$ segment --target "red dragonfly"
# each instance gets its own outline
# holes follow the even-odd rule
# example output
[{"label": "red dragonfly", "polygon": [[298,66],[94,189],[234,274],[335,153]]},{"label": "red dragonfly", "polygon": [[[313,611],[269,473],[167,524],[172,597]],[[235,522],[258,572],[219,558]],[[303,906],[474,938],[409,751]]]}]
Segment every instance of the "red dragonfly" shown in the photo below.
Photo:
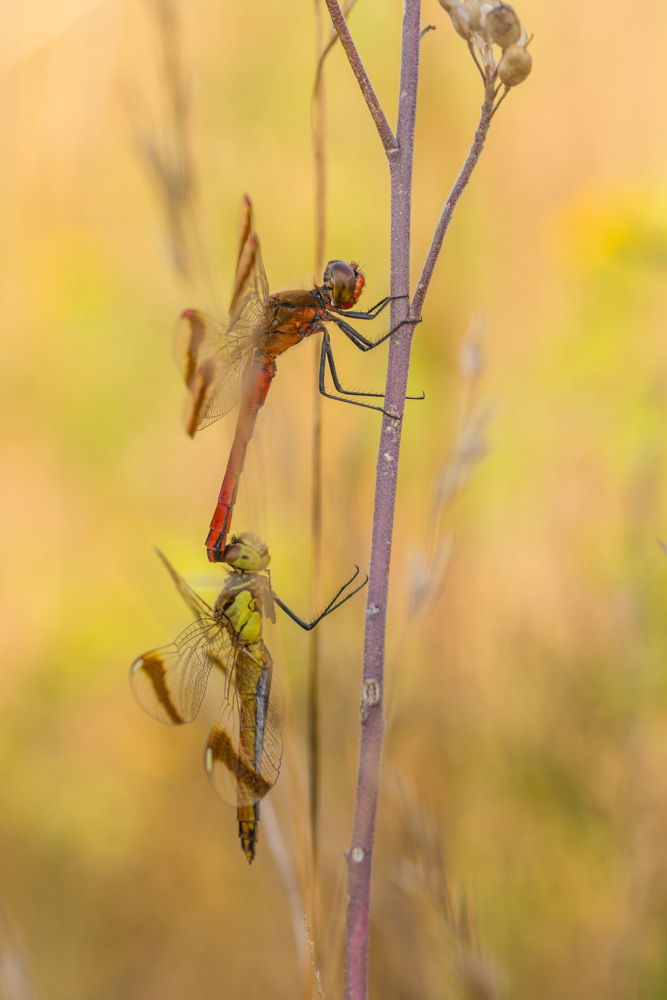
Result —
[{"label": "red dragonfly", "polygon": [[235,435],[224,478],[206,542],[208,557],[211,562],[221,562],[249,442],[252,436],[258,411],[263,405],[276,369],[276,358],[290,347],[319,332],[323,333],[319,374],[319,390],[326,397],[374,409],[382,408],[328,393],[325,388],[325,369],[328,364],[336,390],[345,395],[382,396],[378,393],[349,392],[340,385],[333,359],[329,335],[323,324],[332,322],[362,351],[371,350],[392,334],[392,329],[377,341],[369,340],[348,324],[341,316],[367,321],[377,317],[392,299],[387,296],[366,312],[353,311],[366,281],[357,263],[332,260],[326,265],[322,283],[309,290],[291,290],[270,295],[254,225],[250,199],[245,195],[242,204],[242,227],[229,324],[223,325],[196,310],[187,310],[182,314],[177,330],[177,350],[188,390],[186,424],[190,436],[225,415],[240,401]]}]

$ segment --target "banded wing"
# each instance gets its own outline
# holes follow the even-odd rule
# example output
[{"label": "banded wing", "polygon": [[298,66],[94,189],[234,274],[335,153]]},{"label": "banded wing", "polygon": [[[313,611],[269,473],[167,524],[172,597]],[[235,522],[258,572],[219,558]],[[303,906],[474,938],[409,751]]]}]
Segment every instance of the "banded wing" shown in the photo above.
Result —
[{"label": "banded wing", "polygon": [[197,310],[188,310],[182,314],[175,331],[176,352],[187,387],[187,392],[184,416],[187,433],[192,437],[198,430],[202,429],[228,413],[239,401],[242,388],[242,375],[251,357],[254,346],[254,330],[242,330],[231,325],[227,327]]},{"label": "banded wing", "polygon": [[255,805],[268,793],[278,778],[282,754],[282,730],[285,709],[284,694],[278,681],[272,677],[272,660],[264,644],[260,642],[251,645],[261,647],[260,655],[250,647],[236,647],[233,668],[234,672],[233,693],[231,699],[226,701],[210,734],[205,756],[205,767],[214,789],[223,801],[239,809]]},{"label": "banded wing", "polygon": [[185,419],[187,432],[191,436],[229,412],[240,399],[242,375],[250,360],[254,347],[261,346],[265,329],[265,306],[269,292],[257,236],[254,231],[251,201],[246,195],[242,204],[241,235],[230,312],[230,323],[225,326],[197,310],[187,310],[182,314],[175,332],[176,353],[188,390]]},{"label": "banded wing", "polygon": [[261,254],[259,240],[255,232],[251,199],[246,195],[242,198],[239,248],[236,267],[234,286],[229,311],[232,323],[243,314],[245,305],[251,302],[264,304],[269,296],[269,289]]},{"label": "banded wing", "polygon": [[179,634],[172,644],[151,651],[136,659],[130,669],[130,682],[133,693],[140,706],[150,715],[164,723],[174,725],[190,722],[196,717],[203,699],[209,675],[214,664],[221,665],[220,653],[226,634],[214,618],[207,616],[199,619]]}]

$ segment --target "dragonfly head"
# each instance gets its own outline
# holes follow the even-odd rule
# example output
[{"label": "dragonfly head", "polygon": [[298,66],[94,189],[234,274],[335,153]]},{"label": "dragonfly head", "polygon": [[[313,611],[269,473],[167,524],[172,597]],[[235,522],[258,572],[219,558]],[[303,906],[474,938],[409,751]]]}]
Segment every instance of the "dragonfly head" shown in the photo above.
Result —
[{"label": "dragonfly head", "polygon": [[333,307],[340,310],[350,309],[356,304],[365,283],[365,278],[358,265],[354,262],[347,263],[343,261],[335,260],[328,263],[324,272],[323,285],[326,293]]},{"label": "dragonfly head", "polygon": [[232,536],[231,542],[227,545],[223,551],[222,561],[242,572],[258,572],[264,570],[270,562],[270,556],[267,545],[256,536],[250,533],[243,533],[237,536]]}]

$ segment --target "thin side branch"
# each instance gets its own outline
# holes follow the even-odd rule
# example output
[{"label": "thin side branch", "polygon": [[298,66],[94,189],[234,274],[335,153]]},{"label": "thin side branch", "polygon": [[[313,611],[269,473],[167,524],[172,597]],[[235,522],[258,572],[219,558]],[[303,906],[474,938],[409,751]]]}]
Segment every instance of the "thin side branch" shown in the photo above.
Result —
[{"label": "thin side branch", "polygon": [[[317,93],[320,77],[322,73],[325,60],[327,56],[339,38],[335,30],[333,28],[329,39],[322,49],[318,60],[313,91],[314,95]],[[349,0],[349,1],[343,13],[345,20],[358,0]],[[319,18],[319,0],[316,0],[316,18]]]},{"label": "thin side branch", "polygon": [[411,308],[413,315],[420,315],[426,294],[456,205],[469,181],[483,150],[494,109],[495,89],[488,76],[485,81],[485,95],[481,110],[480,118],[470,150],[446,201],[434,233],[433,239],[416,289]]},{"label": "thin side branch", "polygon": [[396,151],[396,140],[377,98],[351,36],[343,13],[337,0],[325,0],[333,25],[344,49],[377,129],[385,151],[388,155]]}]

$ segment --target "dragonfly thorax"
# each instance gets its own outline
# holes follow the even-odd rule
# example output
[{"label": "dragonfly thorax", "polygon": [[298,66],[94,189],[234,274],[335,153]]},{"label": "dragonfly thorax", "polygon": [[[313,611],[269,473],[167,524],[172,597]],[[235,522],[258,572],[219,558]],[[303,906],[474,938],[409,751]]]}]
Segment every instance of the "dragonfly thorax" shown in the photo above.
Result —
[{"label": "dragonfly thorax", "polygon": [[[233,568],[214,605],[214,618],[225,630],[237,632],[241,631],[248,614],[253,612],[275,623],[275,613],[269,577],[261,572],[248,572]],[[241,637],[245,640],[254,641],[255,636],[247,632]]]},{"label": "dragonfly thorax", "polygon": [[235,643],[244,646],[248,644],[255,643],[261,638],[262,630],[262,615],[256,599],[251,589],[244,588],[231,595],[221,594],[214,607],[214,615],[216,619],[232,636]]}]

